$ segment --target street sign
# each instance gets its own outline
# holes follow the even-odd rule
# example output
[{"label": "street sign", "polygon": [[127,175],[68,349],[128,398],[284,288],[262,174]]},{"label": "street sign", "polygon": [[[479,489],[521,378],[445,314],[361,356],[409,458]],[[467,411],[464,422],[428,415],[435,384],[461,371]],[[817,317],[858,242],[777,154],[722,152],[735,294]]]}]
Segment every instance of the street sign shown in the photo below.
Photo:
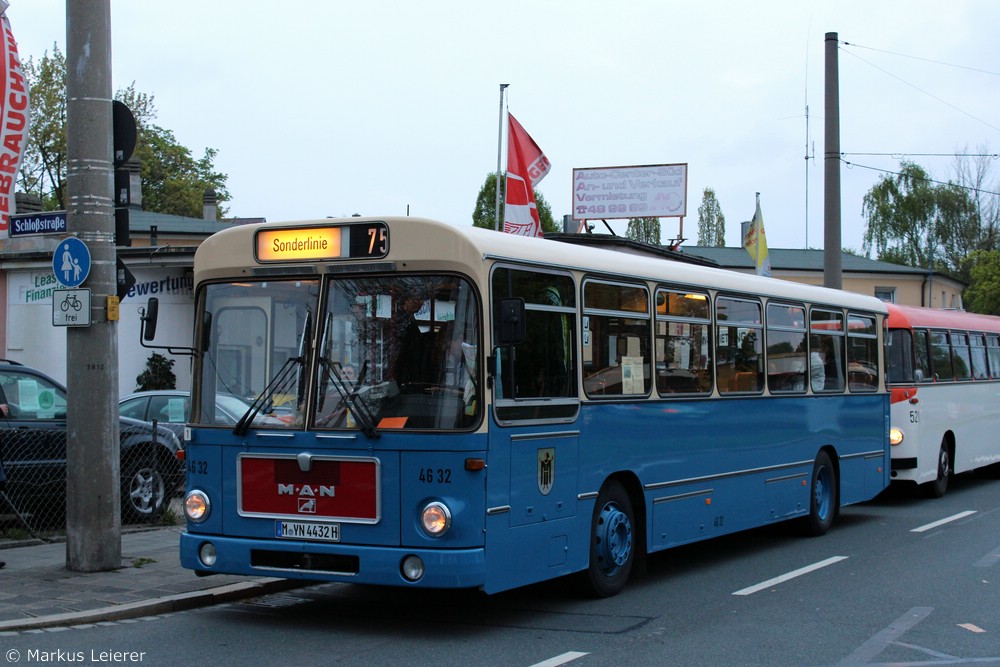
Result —
[{"label": "street sign", "polygon": [[91,266],[91,257],[89,249],[84,242],[75,237],[69,237],[60,242],[53,256],[53,272],[60,284],[69,288],[80,286],[88,277]]},{"label": "street sign", "polygon": [[91,290],[86,288],[53,290],[52,303],[52,326],[91,326]]},{"label": "street sign", "polygon": [[57,212],[16,214],[10,216],[10,223],[9,236],[23,236],[37,234],[66,233],[67,227],[66,211]]}]

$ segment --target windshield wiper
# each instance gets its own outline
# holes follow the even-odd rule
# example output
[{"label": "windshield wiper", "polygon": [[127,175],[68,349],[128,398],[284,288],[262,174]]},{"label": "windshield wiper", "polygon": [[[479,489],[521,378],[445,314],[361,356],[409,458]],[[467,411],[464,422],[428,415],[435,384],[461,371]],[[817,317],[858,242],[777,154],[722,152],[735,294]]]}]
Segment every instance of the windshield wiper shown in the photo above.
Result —
[{"label": "windshield wiper", "polygon": [[233,433],[237,435],[245,435],[248,430],[249,426],[260,412],[262,408],[273,400],[273,396],[283,388],[291,384],[288,379],[295,379],[296,365],[301,369],[304,365],[304,356],[298,356],[289,358],[261,393],[260,393],[234,427]]},{"label": "windshield wiper", "polygon": [[341,372],[341,363],[333,362],[325,358],[321,358],[321,362],[325,369],[335,377],[334,386],[342,400],[364,434],[371,439],[377,439],[381,436],[375,425],[375,418],[367,404],[359,398],[359,393],[364,383],[368,366],[368,360],[363,362],[356,382],[349,385],[347,380]]},{"label": "windshield wiper", "polygon": [[[234,426],[233,433],[240,436],[245,435],[250,425],[265,405],[271,403],[275,394],[280,390],[285,393],[295,379],[299,378],[298,386],[295,393],[298,403],[295,409],[301,409],[301,404],[304,398],[302,372],[305,366],[305,361],[308,342],[311,338],[312,312],[307,306],[299,341],[298,356],[289,358],[282,366],[252,403],[246,412]],[[298,375],[294,374],[297,366]]]}]

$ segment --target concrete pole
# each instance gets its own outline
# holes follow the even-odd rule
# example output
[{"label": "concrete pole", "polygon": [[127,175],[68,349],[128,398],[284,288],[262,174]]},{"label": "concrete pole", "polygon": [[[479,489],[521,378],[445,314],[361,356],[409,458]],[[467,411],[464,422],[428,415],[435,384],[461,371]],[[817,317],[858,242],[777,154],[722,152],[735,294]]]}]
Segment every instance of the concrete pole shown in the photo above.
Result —
[{"label": "concrete pole", "polygon": [[66,0],[67,139],[67,224],[70,235],[76,236],[88,246],[91,257],[91,272],[81,287],[91,289],[91,326],[67,328],[67,569],[84,572],[109,570],[121,567],[121,504],[119,484],[118,349],[116,322],[107,321],[108,295],[117,295],[113,200],[110,0]]},{"label": "concrete pole", "polygon": [[824,164],[824,286],[838,289],[842,289],[841,193],[840,168],[839,93],[838,33],[825,33],[825,141]]}]

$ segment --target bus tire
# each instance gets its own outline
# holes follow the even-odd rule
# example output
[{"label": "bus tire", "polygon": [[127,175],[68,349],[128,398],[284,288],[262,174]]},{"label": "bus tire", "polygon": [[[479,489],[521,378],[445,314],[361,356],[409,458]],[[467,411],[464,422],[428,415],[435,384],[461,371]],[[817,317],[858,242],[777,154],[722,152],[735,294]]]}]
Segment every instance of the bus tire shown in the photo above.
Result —
[{"label": "bus tire", "polygon": [[928,496],[932,498],[940,498],[944,496],[947,490],[949,483],[952,466],[948,447],[946,441],[942,441],[941,447],[939,451],[937,469],[937,475],[935,479],[925,485],[925,490]]},{"label": "bus tire", "polygon": [[622,591],[628,580],[635,560],[637,536],[631,500],[621,483],[616,480],[609,480],[601,490],[594,508],[592,523],[589,566],[586,572],[586,583],[588,591],[596,597],[611,597]]},{"label": "bus tire", "polygon": [[806,523],[807,534],[813,536],[820,536],[826,533],[831,527],[839,509],[838,484],[836,471],[828,453],[824,451],[820,451],[815,460],[811,478],[810,495],[810,508]]}]

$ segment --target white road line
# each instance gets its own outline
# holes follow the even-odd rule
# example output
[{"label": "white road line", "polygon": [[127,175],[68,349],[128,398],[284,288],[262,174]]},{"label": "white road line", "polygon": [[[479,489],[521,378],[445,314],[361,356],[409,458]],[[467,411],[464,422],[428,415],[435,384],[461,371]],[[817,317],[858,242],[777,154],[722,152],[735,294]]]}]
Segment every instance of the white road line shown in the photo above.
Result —
[{"label": "white road line", "polygon": [[1000,561],[1000,547],[999,547],[974,563],[974,566],[979,567],[991,567]]},{"label": "white road line", "polygon": [[[867,664],[889,646],[897,641],[900,637],[925,619],[933,612],[933,608],[927,607],[915,607],[881,631],[866,641],[851,654],[839,662],[838,665],[863,665]],[[935,657],[947,657],[939,655]]]},{"label": "white road line", "polygon": [[925,532],[951,522],[956,521],[976,513],[976,511],[970,511],[965,511],[925,525],[911,530],[910,532],[919,533]]},{"label": "white road line", "polygon": [[835,556],[830,558],[779,576],[756,585],[734,592],[733,595],[746,596],[760,591],[808,573],[847,559],[849,557],[843,556]]},{"label": "white road line", "polygon": [[569,651],[560,655],[535,664],[529,667],[557,667],[587,655],[589,654],[584,652]]}]

